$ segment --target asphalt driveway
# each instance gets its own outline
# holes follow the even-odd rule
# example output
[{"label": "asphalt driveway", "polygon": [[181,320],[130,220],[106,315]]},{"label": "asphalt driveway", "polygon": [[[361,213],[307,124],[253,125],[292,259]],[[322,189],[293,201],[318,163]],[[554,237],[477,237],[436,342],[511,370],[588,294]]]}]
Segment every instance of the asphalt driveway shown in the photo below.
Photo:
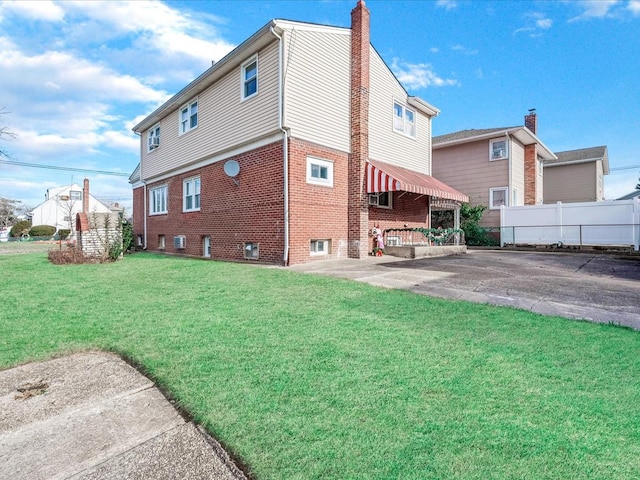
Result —
[{"label": "asphalt driveway", "polygon": [[470,250],[464,255],[408,260],[387,256],[355,260],[347,259],[322,261],[290,267],[294,270],[342,277],[390,288],[399,288],[431,296],[510,306],[548,315],[618,324],[640,329],[640,256],[628,257],[581,253],[553,253],[483,250]]}]

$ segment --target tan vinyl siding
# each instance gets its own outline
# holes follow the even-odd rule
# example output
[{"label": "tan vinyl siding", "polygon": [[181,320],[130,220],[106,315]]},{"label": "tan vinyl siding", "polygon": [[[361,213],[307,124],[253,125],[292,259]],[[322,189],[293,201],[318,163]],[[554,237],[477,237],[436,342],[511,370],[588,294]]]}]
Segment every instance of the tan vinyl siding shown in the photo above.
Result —
[{"label": "tan vinyl siding", "polygon": [[284,125],[290,129],[291,136],[338,150],[348,152],[350,148],[349,124],[350,120],[350,34],[345,34],[303,30],[289,29],[285,33],[286,42],[284,56],[286,65],[285,70],[285,114]]},{"label": "tan vinyl siding", "polygon": [[559,201],[566,203],[596,201],[597,198],[595,189],[597,177],[595,162],[584,163],[546,167],[544,173],[544,204],[555,203]]},{"label": "tan vinyl siding", "polygon": [[[407,104],[407,94],[375,50],[371,48],[370,68],[371,82],[370,86],[369,149],[370,158],[381,161],[426,174],[431,174],[431,118]],[[416,121],[416,139],[410,138],[393,130],[393,106],[394,100],[415,111]]]},{"label": "tan vinyl siding", "polygon": [[[241,66],[239,65],[228,74],[198,95],[198,127],[180,136],[178,132],[179,121],[178,115],[180,104],[160,121],[160,147],[147,154],[147,131],[142,134],[143,151],[141,161],[142,178],[147,179],[213,156],[239,144],[247,143],[276,131],[278,124],[278,42],[274,41],[258,53],[258,94],[254,97],[241,102]],[[241,59],[242,63],[252,57],[249,55]]]},{"label": "tan vinyl siding", "polygon": [[472,206],[483,205],[487,207],[481,223],[484,226],[499,226],[499,210],[488,210],[490,188],[508,187],[509,173],[508,160],[489,161],[489,140],[483,140],[434,150],[433,154],[433,170],[432,175],[439,180],[459,191],[468,195]]},{"label": "tan vinyl siding", "polygon": [[[517,189],[517,205],[520,206],[524,205],[524,191],[525,187],[524,170],[524,149],[522,145],[512,139],[510,143],[511,175],[512,180],[511,185],[511,189]],[[509,205],[512,206],[511,200],[513,199],[513,192],[511,192]]]}]

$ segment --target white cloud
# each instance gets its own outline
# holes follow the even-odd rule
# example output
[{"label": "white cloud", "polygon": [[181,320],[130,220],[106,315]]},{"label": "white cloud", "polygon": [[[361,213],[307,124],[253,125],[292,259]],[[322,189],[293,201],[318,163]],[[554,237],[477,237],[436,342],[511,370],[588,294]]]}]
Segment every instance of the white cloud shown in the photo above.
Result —
[{"label": "white cloud", "polygon": [[394,58],[391,65],[391,69],[402,84],[409,89],[416,89],[432,87],[438,87],[459,85],[458,81],[454,79],[443,79],[436,74],[430,64],[413,64],[399,60]]},{"label": "white cloud", "polygon": [[551,28],[553,24],[553,20],[542,13],[538,12],[532,12],[525,15],[525,19],[526,25],[514,31],[514,34],[523,33],[527,33],[531,37],[537,37],[541,36],[543,31]]},{"label": "white cloud", "polygon": [[58,22],[64,20],[64,11],[60,6],[49,0],[30,1],[24,0],[22,1],[13,1],[3,2],[0,6],[0,17],[7,13],[23,17],[32,20],[37,20],[54,22]]},{"label": "white cloud", "polygon": [[579,21],[594,18],[599,18],[610,17],[614,8],[619,4],[619,0],[582,0],[574,3],[583,8],[583,12],[579,15],[570,19],[569,22]]},{"label": "white cloud", "polygon": [[627,9],[635,16],[640,16],[640,0],[630,0],[627,6]]},{"label": "white cloud", "polygon": [[449,10],[453,9],[457,7],[457,1],[453,0],[437,0],[436,5],[437,7],[444,8],[447,10]]},{"label": "white cloud", "polygon": [[451,46],[451,50],[456,51],[462,53],[466,55],[475,55],[479,52],[478,51],[477,49],[473,50],[458,44]]}]

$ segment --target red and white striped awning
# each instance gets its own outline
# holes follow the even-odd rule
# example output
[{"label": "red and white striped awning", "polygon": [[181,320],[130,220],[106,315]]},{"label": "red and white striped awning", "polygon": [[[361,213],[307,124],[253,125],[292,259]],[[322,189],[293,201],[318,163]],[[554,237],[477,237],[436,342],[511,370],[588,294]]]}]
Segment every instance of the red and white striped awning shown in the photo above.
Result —
[{"label": "red and white striped awning", "polygon": [[468,196],[456,190],[431,176],[408,170],[404,168],[377,161],[369,160],[367,163],[366,178],[367,186],[367,193],[375,193],[391,191],[403,191],[462,202],[469,202]]}]

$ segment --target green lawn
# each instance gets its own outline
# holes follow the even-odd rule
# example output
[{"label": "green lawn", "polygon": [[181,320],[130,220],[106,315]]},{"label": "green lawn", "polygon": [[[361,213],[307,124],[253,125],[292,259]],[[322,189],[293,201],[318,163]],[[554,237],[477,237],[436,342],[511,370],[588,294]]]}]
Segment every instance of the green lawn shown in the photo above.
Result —
[{"label": "green lawn", "polygon": [[44,253],[0,256],[0,368],[80,349],[97,348],[118,352],[137,363],[234,454],[242,460],[256,479],[640,479],[640,334],[628,329],[542,316],[512,309],[443,300],[336,279],[300,274],[282,269],[140,254],[106,265],[56,266],[49,264]]}]

